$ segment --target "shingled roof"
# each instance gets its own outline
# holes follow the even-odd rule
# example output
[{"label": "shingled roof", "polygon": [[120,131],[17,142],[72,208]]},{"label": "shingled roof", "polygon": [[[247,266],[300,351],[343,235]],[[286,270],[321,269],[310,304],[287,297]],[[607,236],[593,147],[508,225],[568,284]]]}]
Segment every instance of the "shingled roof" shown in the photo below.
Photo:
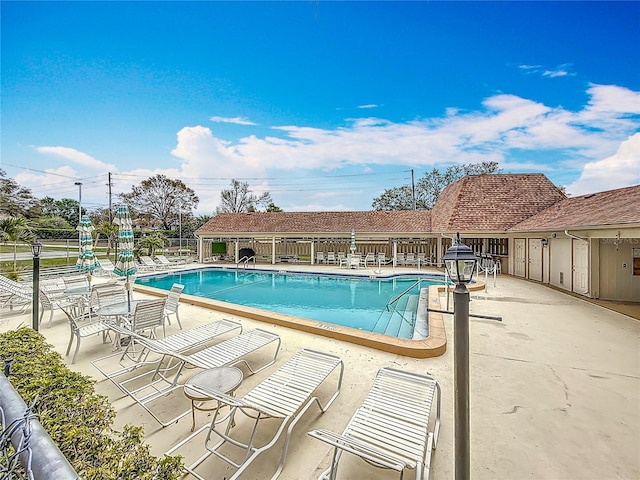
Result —
[{"label": "shingled roof", "polygon": [[632,224],[640,225],[640,185],[575,197],[568,198],[519,223],[509,230],[514,231],[528,231],[595,226],[602,227],[615,225]]},{"label": "shingled roof", "polygon": [[375,234],[409,234],[417,232],[429,232],[431,211],[352,211],[350,212],[258,212],[242,214],[218,214],[195,232],[199,234],[239,235],[272,234],[285,235],[289,233],[298,235],[303,234],[324,235],[349,234],[352,229],[363,235],[368,233]]},{"label": "shingled roof", "polygon": [[517,224],[566,198],[564,194],[543,174],[486,174],[468,176],[446,187],[438,199],[432,211],[432,231],[449,232],[453,231],[472,232],[503,232]]}]

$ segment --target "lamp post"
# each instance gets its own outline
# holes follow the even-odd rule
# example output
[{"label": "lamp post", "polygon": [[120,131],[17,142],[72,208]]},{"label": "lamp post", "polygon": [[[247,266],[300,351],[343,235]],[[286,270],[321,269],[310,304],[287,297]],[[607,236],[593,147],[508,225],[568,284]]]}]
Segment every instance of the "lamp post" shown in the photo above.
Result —
[{"label": "lamp post", "polygon": [[179,248],[178,257],[181,258],[182,250],[182,204],[179,204]]},{"label": "lamp post", "polygon": [[474,272],[477,259],[470,248],[461,242],[460,235],[458,232],[454,244],[447,251],[443,257],[448,275],[456,285],[453,292],[454,308],[454,369],[455,391],[454,397],[455,443],[455,480],[468,480],[470,476],[469,394],[469,292],[466,286],[471,280]]},{"label": "lamp post", "polygon": [[33,257],[33,273],[32,296],[32,326],[35,331],[38,331],[39,327],[39,274],[40,256],[42,249],[42,245],[36,239],[31,246],[31,250]]}]

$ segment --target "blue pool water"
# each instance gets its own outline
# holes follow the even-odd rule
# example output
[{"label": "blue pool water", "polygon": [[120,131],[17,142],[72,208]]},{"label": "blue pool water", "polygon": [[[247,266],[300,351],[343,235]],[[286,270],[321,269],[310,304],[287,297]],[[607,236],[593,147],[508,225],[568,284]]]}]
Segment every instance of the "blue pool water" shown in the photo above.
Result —
[{"label": "blue pool water", "polygon": [[[387,303],[414,285],[409,293],[397,302],[400,308],[413,308],[414,318],[416,302],[406,302],[411,295],[415,299],[421,288],[442,282],[435,277],[405,275],[392,278],[379,278],[373,279],[362,277],[315,274],[284,273],[255,270],[245,271],[214,269],[197,270],[141,277],[136,280],[137,284],[169,290],[174,282],[185,285],[184,293],[246,306],[253,307],[332,324],[389,334],[385,329],[385,323],[389,321],[390,312],[386,309]],[[394,336],[411,338],[412,332],[407,332],[405,327],[404,332],[392,332]],[[415,285],[418,278],[422,280],[419,285]]]}]

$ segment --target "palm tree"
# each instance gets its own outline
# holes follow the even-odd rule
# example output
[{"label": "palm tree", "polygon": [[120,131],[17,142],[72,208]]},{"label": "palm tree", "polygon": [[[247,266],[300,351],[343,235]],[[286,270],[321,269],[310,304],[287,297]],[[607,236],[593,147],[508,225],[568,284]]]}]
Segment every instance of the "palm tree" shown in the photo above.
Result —
[{"label": "palm tree", "polygon": [[106,256],[109,257],[112,247],[115,243],[117,239],[118,235],[118,227],[116,224],[106,221],[101,223],[97,226],[96,231],[95,245],[97,245],[100,235],[104,235],[107,240],[107,245]]},{"label": "palm tree", "polygon": [[14,248],[13,262],[14,264],[13,269],[14,273],[17,269],[17,243],[20,241],[27,243],[31,243],[35,237],[24,217],[11,217],[0,220],[0,238],[4,242],[13,242]]},{"label": "palm tree", "polygon": [[156,249],[161,249],[168,240],[164,235],[158,232],[152,234],[144,237],[139,240],[136,246],[136,249],[138,252],[143,249],[147,250],[149,256],[153,256]]}]

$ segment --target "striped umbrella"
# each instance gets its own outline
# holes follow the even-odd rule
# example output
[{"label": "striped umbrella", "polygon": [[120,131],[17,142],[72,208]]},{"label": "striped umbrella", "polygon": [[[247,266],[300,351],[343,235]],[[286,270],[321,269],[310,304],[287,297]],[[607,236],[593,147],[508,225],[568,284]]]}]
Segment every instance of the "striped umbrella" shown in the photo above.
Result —
[{"label": "striped umbrella", "polygon": [[356,237],[355,230],[351,229],[351,235],[350,250],[353,254],[356,250]]},{"label": "striped umbrella", "polygon": [[76,229],[79,233],[80,251],[76,264],[76,268],[83,272],[87,272],[89,283],[91,280],[91,275],[94,270],[100,266],[98,261],[93,252],[93,240],[92,233],[95,229],[87,215],[82,217],[80,222]]},{"label": "striped umbrella", "polygon": [[130,293],[129,276],[136,274],[137,270],[133,253],[134,241],[134,237],[131,218],[127,206],[119,206],[113,223],[119,226],[118,237],[118,245],[119,251],[115,267],[113,271],[117,276],[126,277],[126,285],[128,302],[130,307]]}]

